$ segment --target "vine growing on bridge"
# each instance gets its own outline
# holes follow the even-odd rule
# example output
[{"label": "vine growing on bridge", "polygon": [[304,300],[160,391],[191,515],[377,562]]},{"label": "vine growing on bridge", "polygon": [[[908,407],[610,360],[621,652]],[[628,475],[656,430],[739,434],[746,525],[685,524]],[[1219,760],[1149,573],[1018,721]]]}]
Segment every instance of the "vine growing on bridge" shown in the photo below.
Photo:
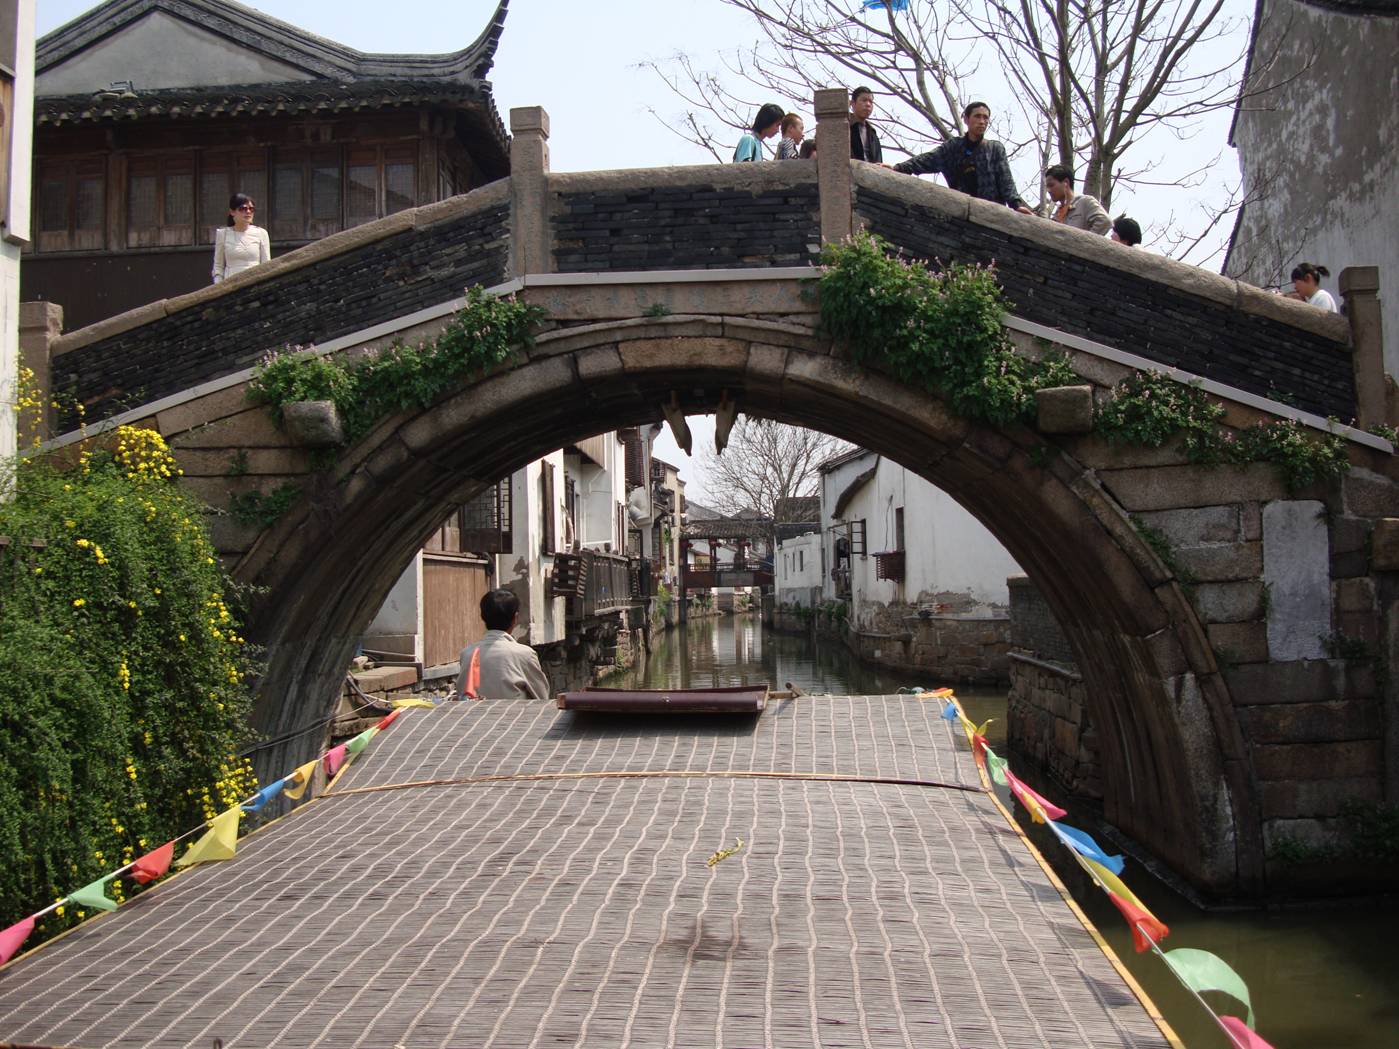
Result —
[{"label": "vine growing on bridge", "polygon": [[[249,665],[240,627],[228,599],[229,585],[204,530],[202,505],[175,484],[179,472],[159,433],[122,426],[101,448],[87,451],[65,466],[41,454],[7,465],[7,499],[0,500],[0,534],[11,540],[0,548],[0,723],[0,855],[0,928],[242,799],[254,788],[248,766],[234,757],[244,740],[250,699],[243,679]],[[49,935],[82,916],[71,909],[43,919],[38,934]]]},{"label": "vine growing on bridge", "polygon": [[1030,421],[1035,416],[1035,390],[1078,381],[1062,355],[1049,354],[1034,362],[1014,351],[1004,331],[1005,301],[992,268],[954,263],[939,271],[890,253],[883,239],[863,231],[842,244],[827,246],[822,257],[827,268],[819,283],[821,319],[828,333],[847,344],[854,360],[887,369],[904,382],[943,396],[960,415],[998,425]]},{"label": "vine growing on bridge", "polygon": [[353,444],[381,420],[394,413],[425,408],[447,392],[460,387],[463,379],[480,376],[531,342],[531,333],[544,315],[544,310],[509,297],[490,297],[478,286],[468,290],[465,303],[437,336],[411,346],[398,342],[385,351],[369,353],[347,362],[309,352],[272,353],[258,368],[248,386],[248,399],[267,406],[279,424],[283,406],[296,401],[327,400],[335,402],[345,428],[347,443]]},{"label": "vine growing on bridge", "polygon": [[[888,370],[899,380],[940,396],[960,415],[995,425],[1033,422],[1036,412],[1035,390],[1081,383],[1065,356],[1049,353],[1034,362],[1013,350],[1003,328],[1006,304],[992,268],[953,264],[939,271],[896,255],[882,239],[862,231],[843,244],[828,246],[822,258],[828,269],[819,281],[820,315],[828,333],[845,343],[854,360]],[[1223,425],[1224,409],[1203,391],[1156,372],[1136,372],[1117,385],[1094,419],[1094,431],[1111,443],[1155,447],[1177,439],[1188,460],[1206,465],[1272,463],[1290,491],[1341,477],[1350,469],[1344,440],[1336,434],[1314,434],[1296,420],[1278,419],[1237,431]]]}]

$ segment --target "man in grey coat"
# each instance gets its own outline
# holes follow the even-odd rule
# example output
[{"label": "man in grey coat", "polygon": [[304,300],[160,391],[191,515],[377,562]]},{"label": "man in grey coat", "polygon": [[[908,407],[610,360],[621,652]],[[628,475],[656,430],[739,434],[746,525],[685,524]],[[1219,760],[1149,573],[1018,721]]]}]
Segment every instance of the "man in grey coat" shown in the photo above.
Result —
[{"label": "man in grey coat", "polygon": [[518,621],[519,601],[515,594],[505,589],[495,589],[483,596],[480,604],[481,616],[487,628],[486,636],[463,649],[460,658],[460,671],[457,683],[458,697],[462,699],[548,699],[550,694],[549,681],[533,648],[514,639],[511,633]]}]

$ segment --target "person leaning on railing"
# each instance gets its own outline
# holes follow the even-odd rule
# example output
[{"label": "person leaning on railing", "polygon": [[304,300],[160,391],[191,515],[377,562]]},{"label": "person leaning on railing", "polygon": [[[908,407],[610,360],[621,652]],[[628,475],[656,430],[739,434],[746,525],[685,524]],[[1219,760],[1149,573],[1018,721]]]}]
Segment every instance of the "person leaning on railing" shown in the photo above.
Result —
[{"label": "person leaning on railing", "polygon": [[971,102],[962,112],[967,129],[965,134],[949,140],[935,149],[894,165],[893,170],[908,174],[942,173],[950,187],[978,198],[1005,205],[1025,214],[1032,214],[1031,210],[1017,193],[1005,149],[1001,143],[985,137],[991,117],[990,107],[985,102]]}]

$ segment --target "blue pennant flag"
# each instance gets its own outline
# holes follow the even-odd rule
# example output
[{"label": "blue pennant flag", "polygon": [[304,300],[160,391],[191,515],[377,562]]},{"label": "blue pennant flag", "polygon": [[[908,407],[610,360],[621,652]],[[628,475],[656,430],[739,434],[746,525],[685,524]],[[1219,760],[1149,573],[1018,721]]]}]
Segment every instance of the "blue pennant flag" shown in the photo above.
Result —
[{"label": "blue pennant flag", "polygon": [[241,805],[242,811],[257,812],[281,792],[286,784],[287,779],[281,779],[263,788],[249,801]]},{"label": "blue pennant flag", "polygon": [[909,0],[864,0],[863,7],[866,10],[889,9],[895,11],[902,11],[908,8]]},{"label": "blue pennant flag", "polygon": [[941,715],[943,719],[952,722],[959,720],[959,714],[955,702],[949,702],[943,709]]},{"label": "blue pennant flag", "polygon": [[1069,847],[1084,857],[1096,861],[1116,874],[1120,874],[1126,863],[1121,855],[1107,855],[1089,834],[1057,821],[1049,823],[1052,831]]}]

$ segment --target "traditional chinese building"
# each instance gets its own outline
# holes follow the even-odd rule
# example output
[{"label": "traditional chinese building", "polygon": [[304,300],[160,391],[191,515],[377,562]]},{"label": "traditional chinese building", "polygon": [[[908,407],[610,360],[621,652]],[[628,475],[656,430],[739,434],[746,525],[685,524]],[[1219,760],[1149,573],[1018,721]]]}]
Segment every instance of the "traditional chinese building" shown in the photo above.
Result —
[{"label": "traditional chinese building", "polygon": [[228,0],[110,0],[39,40],[36,55],[34,242],[22,265],[23,297],[62,304],[67,330],[209,284],[214,230],[225,223],[230,194],[245,192],[258,203],[257,223],[270,231],[275,256],[337,231],[474,188],[509,173],[507,137],[486,80],[503,30],[508,0],[502,0],[482,34],[463,50],[433,55],[369,54],[335,43]]}]

